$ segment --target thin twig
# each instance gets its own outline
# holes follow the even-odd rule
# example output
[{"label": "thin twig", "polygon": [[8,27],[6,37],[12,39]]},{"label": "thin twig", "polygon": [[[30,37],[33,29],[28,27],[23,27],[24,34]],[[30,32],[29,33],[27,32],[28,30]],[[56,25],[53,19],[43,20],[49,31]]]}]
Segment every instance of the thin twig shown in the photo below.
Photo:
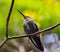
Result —
[{"label": "thin twig", "polygon": [[11,6],[9,12],[9,13],[7,17],[6,24],[6,38],[8,38],[8,26],[10,18],[12,11],[14,3],[14,0],[12,0]]},{"label": "thin twig", "polygon": [[6,26],[6,37],[2,43],[0,45],[0,49],[7,41],[8,39],[9,41],[8,32],[8,26],[10,18],[12,11],[14,3],[14,0],[12,0],[11,6],[9,12],[8,17],[7,15]]},{"label": "thin twig", "polygon": [[32,34],[27,34],[26,36],[26,34],[22,36],[11,37],[8,39],[14,39],[27,37],[36,35],[40,33],[45,33],[43,32],[49,31],[55,28],[60,25],[60,23],[59,23],[55,25],[46,29],[39,31],[36,32]]}]

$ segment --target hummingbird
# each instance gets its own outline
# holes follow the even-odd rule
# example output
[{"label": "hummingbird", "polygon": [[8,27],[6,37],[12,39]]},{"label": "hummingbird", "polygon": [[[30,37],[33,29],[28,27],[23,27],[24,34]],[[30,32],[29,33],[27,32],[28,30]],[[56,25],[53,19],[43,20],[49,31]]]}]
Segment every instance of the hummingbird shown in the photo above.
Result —
[{"label": "hummingbird", "polygon": [[[36,24],[32,19],[31,17],[27,16],[25,16],[22,12],[18,10],[18,12],[22,15],[24,19],[24,23],[23,26],[24,30],[27,35],[30,34],[34,33],[38,31],[39,31],[39,30]],[[44,49],[40,38],[40,34],[36,34],[38,35],[30,36],[29,37],[29,38],[35,47],[42,51],[44,51]]]}]

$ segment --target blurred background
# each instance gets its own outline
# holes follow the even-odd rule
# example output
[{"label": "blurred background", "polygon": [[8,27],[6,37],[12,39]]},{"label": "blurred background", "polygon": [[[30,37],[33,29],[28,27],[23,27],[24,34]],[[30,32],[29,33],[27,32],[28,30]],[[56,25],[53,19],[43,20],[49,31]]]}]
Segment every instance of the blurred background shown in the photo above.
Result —
[{"label": "blurred background", "polygon": [[[12,36],[24,35],[25,33],[23,27],[23,23],[24,19],[23,18],[19,13],[17,10],[18,9],[24,14],[31,17],[35,22],[39,28],[41,30],[47,28],[56,24],[60,22],[60,0],[15,0],[15,1],[12,13],[9,24],[9,36],[13,37]],[[33,52],[34,48],[33,48],[30,46],[28,38],[26,38],[22,39],[24,38],[21,39],[11,40],[6,43],[0,50],[0,52],[25,52],[23,51],[28,52]],[[0,0],[0,43],[4,40],[5,36],[5,34],[6,28],[5,30],[6,25],[6,21],[8,14],[9,10],[12,0]],[[52,32],[56,33],[58,36],[59,38],[60,36],[60,26],[51,31]]]}]

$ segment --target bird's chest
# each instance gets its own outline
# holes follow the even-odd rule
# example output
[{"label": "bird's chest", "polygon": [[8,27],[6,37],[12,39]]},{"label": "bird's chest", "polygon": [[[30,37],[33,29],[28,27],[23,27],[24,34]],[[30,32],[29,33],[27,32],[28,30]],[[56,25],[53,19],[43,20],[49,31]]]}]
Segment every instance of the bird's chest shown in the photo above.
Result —
[{"label": "bird's chest", "polygon": [[36,28],[35,24],[32,22],[27,22],[26,24],[25,22],[26,29],[31,33],[35,33],[37,31]]}]

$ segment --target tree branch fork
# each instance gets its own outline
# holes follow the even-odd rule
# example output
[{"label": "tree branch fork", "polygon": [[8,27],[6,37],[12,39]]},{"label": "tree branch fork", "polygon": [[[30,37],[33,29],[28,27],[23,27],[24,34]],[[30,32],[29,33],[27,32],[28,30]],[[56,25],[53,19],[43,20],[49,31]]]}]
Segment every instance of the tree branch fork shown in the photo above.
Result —
[{"label": "tree branch fork", "polygon": [[14,0],[12,0],[11,6],[7,17],[6,24],[6,37],[5,38],[0,45],[0,48],[2,48],[5,43],[10,40],[14,39],[23,38],[36,35],[40,33],[44,33],[44,32],[52,30],[60,25],[60,21],[59,23],[52,26],[48,28],[44,29],[40,31],[38,31],[32,34],[27,34],[29,35],[25,34],[23,36],[19,35],[21,36],[16,36],[10,37],[8,34],[8,26],[10,18],[12,11],[14,3]]}]

